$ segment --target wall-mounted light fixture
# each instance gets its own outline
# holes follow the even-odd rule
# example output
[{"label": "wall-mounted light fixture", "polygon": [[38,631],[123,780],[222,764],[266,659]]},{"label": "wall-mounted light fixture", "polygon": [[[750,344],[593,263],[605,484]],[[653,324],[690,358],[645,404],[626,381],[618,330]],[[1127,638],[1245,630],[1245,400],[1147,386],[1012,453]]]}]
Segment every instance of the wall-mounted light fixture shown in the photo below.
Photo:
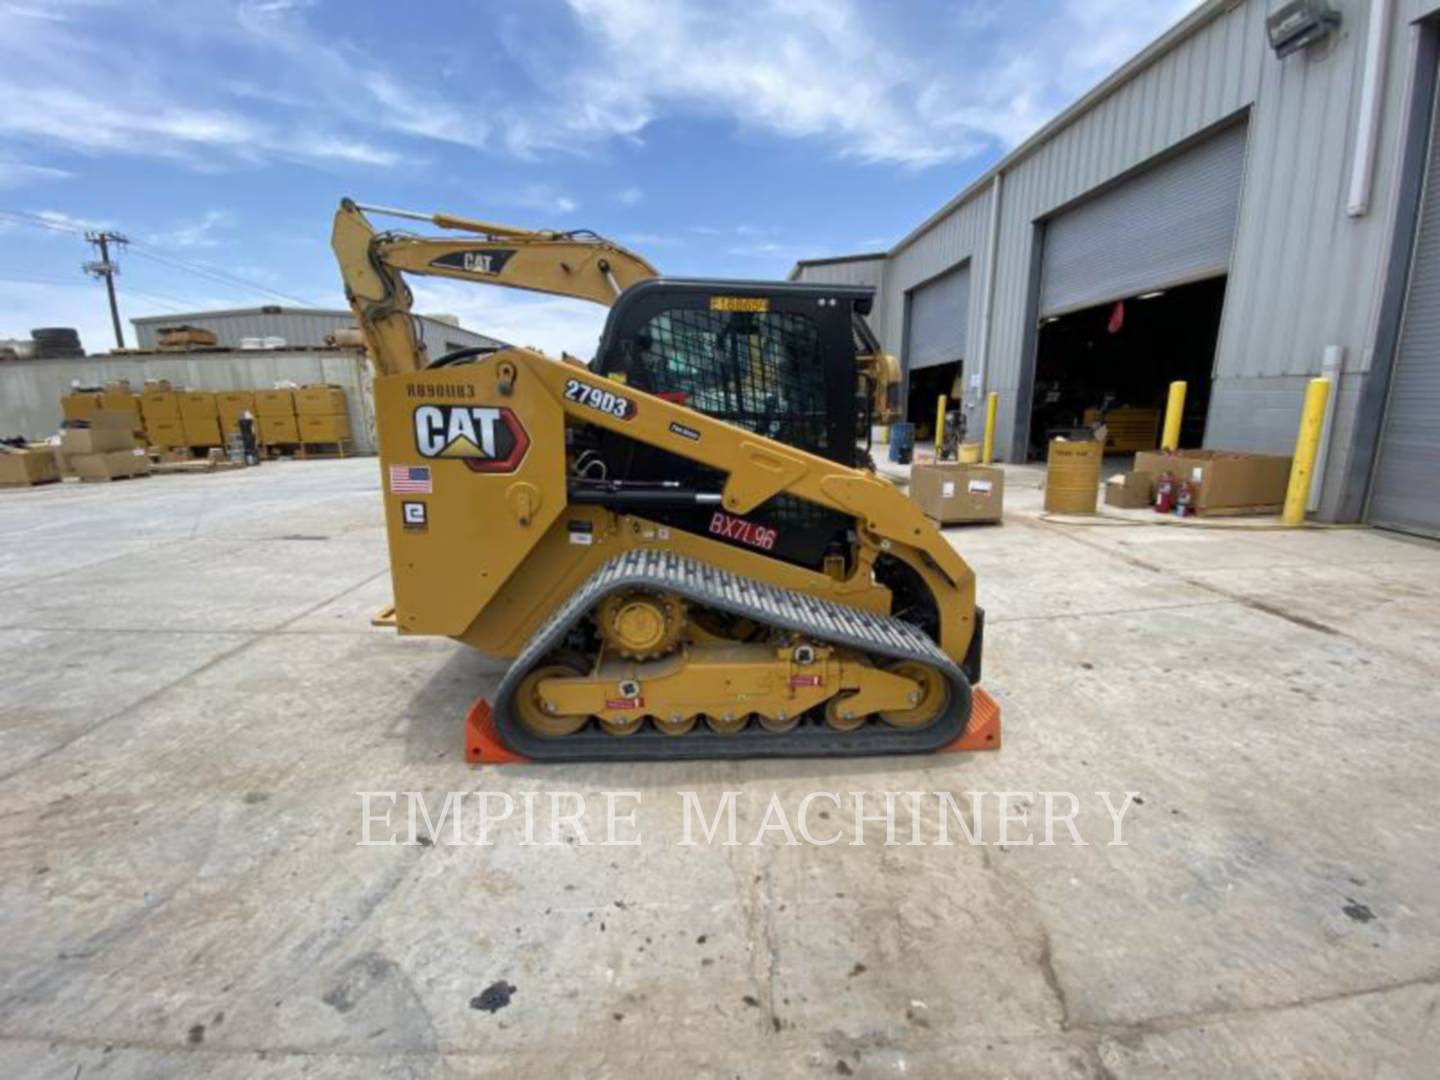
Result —
[{"label": "wall-mounted light fixture", "polygon": [[1274,6],[1267,18],[1266,25],[1271,46],[1281,58],[1309,46],[1330,34],[1340,25],[1341,16],[1327,0],[1283,0]]}]

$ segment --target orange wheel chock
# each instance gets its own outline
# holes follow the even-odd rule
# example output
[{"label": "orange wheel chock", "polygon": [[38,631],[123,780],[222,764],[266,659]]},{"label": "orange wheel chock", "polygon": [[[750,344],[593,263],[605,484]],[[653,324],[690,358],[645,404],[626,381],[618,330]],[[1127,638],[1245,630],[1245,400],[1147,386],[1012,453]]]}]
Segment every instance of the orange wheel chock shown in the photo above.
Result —
[{"label": "orange wheel chock", "polygon": [[976,686],[972,691],[972,712],[970,721],[964,734],[946,747],[943,752],[962,751],[997,750],[1001,747],[1002,736],[1001,709],[999,703],[982,688]]},{"label": "orange wheel chock", "polygon": [[465,718],[465,757],[467,762],[473,764],[502,764],[527,762],[529,759],[508,749],[503,743],[495,726],[488,701],[480,696],[472,705]]}]

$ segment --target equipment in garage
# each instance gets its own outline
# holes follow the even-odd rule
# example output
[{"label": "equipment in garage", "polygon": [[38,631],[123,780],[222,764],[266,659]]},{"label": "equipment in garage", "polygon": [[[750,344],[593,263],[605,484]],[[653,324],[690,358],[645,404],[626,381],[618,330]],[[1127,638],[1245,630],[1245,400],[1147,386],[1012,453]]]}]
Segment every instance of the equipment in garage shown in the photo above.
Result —
[{"label": "equipment in garage", "polygon": [[914,289],[907,295],[904,364],[907,382],[906,419],[928,433],[932,430],[937,398],[944,394],[957,403],[963,394],[961,378],[968,334],[970,276],[968,263],[947,271]]},{"label": "equipment in garage", "polygon": [[1149,410],[1163,408],[1168,382],[1187,379],[1191,388],[1182,440],[1194,446],[1202,439],[1214,355],[1239,204],[1246,142],[1246,126],[1233,125],[1108,187],[1050,218],[1044,225],[1039,296],[1039,328],[1029,442],[1032,457],[1042,456],[1051,437],[1085,427],[1086,411],[1128,407],[1142,412],[1125,415],[1120,429],[1130,434],[1125,449],[1143,449],[1140,433]]},{"label": "equipment in garage", "polygon": [[1430,536],[1440,536],[1440,422],[1436,419],[1440,400],[1440,96],[1432,109],[1430,147],[1402,326],[1393,362],[1387,403],[1369,495],[1368,520],[1374,524]]},{"label": "equipment in garage", "polygon": [[1032,459],[1041,458],[1051,438],[1085,431],[1102,421],[1111,427],[1110,452],[1135,452],[1159,447],[1159,424],[1172,380],[1189,383],[1181,429],[1180,446],[1198,446],[1202,443],[1211,387],[1211,373],[1227,282],[1224,277],[1088,308],[1044,321],[1039,331],[1030,431]]}]

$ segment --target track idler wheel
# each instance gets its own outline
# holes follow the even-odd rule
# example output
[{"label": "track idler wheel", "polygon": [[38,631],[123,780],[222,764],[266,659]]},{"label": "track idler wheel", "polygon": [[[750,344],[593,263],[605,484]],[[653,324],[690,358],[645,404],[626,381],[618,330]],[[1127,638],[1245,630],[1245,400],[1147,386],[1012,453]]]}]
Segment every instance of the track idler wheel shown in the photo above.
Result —
[{"label": "track idler wheel", "polygon": [[524,725],[537,734],[549,737],[560,737],[573,734],[581,729],[589,719],[588,715],[559,715],[548,710],[539,689],[541,681],[554,677],[573,677],[583,674],[578,670],[564,664],[552,664],[539,667],[527,674],[517,689],[515,701],[517,714]]},{"label": "track idler wheel", "polygon": [[673,716],[664,718],[657,716],[652,718],[653,723],[657,730],[666,735],[675,736],[680,736],[688,734],[696,727],[697,717],[693,715],[686,717]]},{"label": "track idler wheel", "polygon": [[927,726],[940,716],[949,704],[950,692],[948,684],[941,672],[927,665],[912,661],[903,661],[886,669],[891,673],[915,681],[918,685],[913,706],[909,709],[884,711],[879,714],[882,720],[893,727],[903,729],[917,729]]},{"label": "track idler wheel", "polygon": [[748,714],[742,713],[728,713],[721,715],[705,715],[705,724],[717,734],[726,736],[738,734],[747,726],[749,718]]},{"label": "track idler wheel", "polygon": [[765,731],[775,734],[782,734],[792,731],[799,725],[800,715],[797,713],[774,717],[770,717],[763,714],[758,715],[758,723]]},{"label": "track idler wheel", "polygon": [[613,719],[601,717],[598,721],[601,728],[608,734],[619,737],[631,735],[638,731],[644,723],[644,715],[637,714],[632,716]]},{"label": "track idler wheel", "polygon": [[830,698],[825,705],[825,720],[827,725],[834,730],[847,733],[855,731],[865,724],[867,716],[855,713],[848,708],[849,701],[856,695],[853,694],[842,694]]}]

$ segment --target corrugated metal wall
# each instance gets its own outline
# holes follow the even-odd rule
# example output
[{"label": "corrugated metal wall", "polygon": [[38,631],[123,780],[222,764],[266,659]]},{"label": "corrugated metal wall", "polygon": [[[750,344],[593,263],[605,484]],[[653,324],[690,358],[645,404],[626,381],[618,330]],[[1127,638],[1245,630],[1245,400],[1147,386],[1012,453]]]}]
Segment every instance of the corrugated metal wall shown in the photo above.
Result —
[{"label": "corrugated metal wall", "polygon": [[[1390,45],[1370,213],[1348,218],[1346,208],[1370,0],[1334,0],[1344,19],[1340,31],[1324,45],[1280,60],[1267,44],[1265,0],[1247,0],[1219,14],[1007,166],[1003,178],[987,383],[1001,393],[999,445],[1015,455],[1023,435],[1016,414],[1029,415],[1028,382],[1031,369],[1038,221],[1109,181],[1230,121],[1248,120],[1248,150],[1237,237],[1215,368],[1216,389],[1207,444],[1282,451],[1294,442],[1288,379],[1318,373],[1325,346],[1338,343],[1348,351],[1347,379],[1368,371],[1393,221],[1395,178],[1411,63],[1412,34],[1406,18],[1397,18]],[[981,182],[968,197],[890,255],[885,273],[887,304],[880,330],[884,347],[898,355],[902,344],[904,292],[949,267],[970,258],[973,276],[970,355],[978,355],[987,260],[989,183]],[[1333,446],[1327,478],[1341,477],[1349,448]],[[1257,424],[1246,402],[1268,402],[1265,422]],[[1431,0],[1408,0],[1411,17],[1438,5]],[[1283,389],[1286,407],[1277,410],[1265,393]],[[1341,407],[1355,397],[1342,386]],[[1327,481],[1326,503],[1338,499]],[[1337,432],[1348,420],[1337,413]]]},{"label": "corrugated metal wall", "polygon": [[345,388],[355,453],[374,453],[374,410],[365,354],[356,348],[299,352],[281,350],[101,356],[70,360],[12,361],[0,363],[0,434],[41,438],[54,434],[62,420],[59,400],[76,379],[87,385],[127,379],[137,391],[146,379],[167,379],[176,387],[205,390],[271,388],[278,382],[337,385]]},{"label": "corrugated metal wall", "polygon": [[[238,349],[244,337],[280,337],[292,348],[323,347],[325,335],[355,325],[354,316],[348,311],[282,309],[274,314],[256,310],[184,314],[157,319],[149,318],[132,320],[139,347],[143,349],[155,348],[158,343],[157,332],[160,327],[185,324],[209,330],[216,334],[221,346]],[[480,347],[501,344],[495,339],[433,319],[420,316],[421,336],[433,357],[451,350],[446,346],[452,344],[457,348]]]}]

